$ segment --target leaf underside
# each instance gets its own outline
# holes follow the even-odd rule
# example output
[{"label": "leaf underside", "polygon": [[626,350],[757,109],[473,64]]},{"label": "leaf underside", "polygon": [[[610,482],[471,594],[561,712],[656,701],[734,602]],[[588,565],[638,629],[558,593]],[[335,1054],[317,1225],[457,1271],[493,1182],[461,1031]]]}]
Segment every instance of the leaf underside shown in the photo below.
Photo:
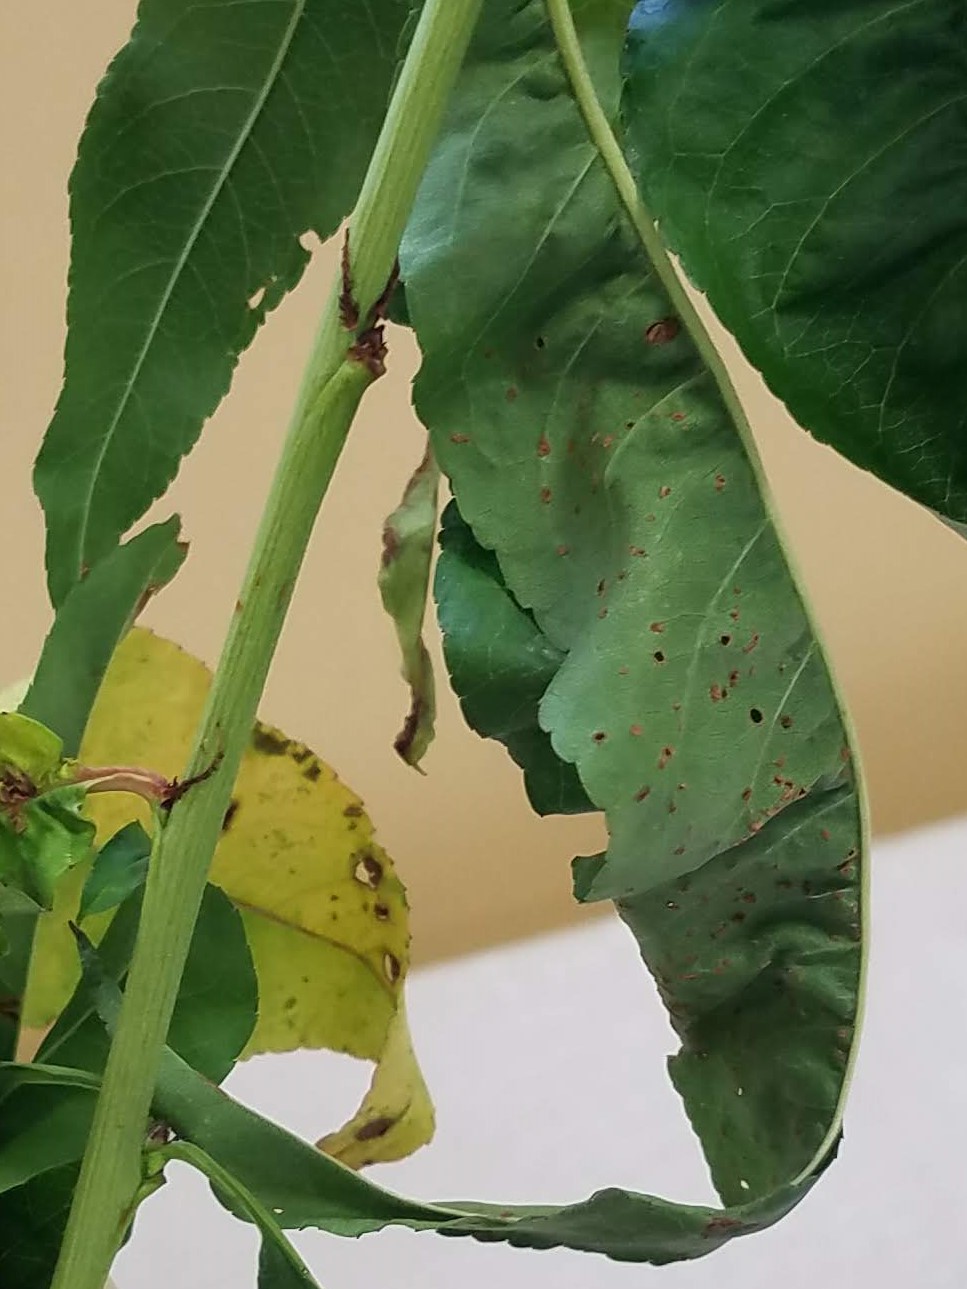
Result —
[{"label": "leaf underside", "polygon": [[55,606],[165,489],[229,385],[234,366],[266,315],[299,280],[309,256],[299,238],[308,231],[329,238],[352,207],[384,114],[410,0],[370,0],[359,12],[344,0],[293,0],[240,4],[233,0],[142,0],[131,40],[115,59],[97,93],[70,182],[72,249],[64,387],[36,467],[35,484],[48,518],[48,581]]},{"label": "leaf underside", "polygon": [[963,356],[967,342],[967,121],[962,107],[967,34],[962,5],[944,0],[842,0],[826,6],[800,0],[650,0],[634,7],[626,60],[629,79],[623,109],[640,184],[667,240],[751,361],[805,429],[904,492],[952,520],[967,521],[967,420],[963,397]]}]

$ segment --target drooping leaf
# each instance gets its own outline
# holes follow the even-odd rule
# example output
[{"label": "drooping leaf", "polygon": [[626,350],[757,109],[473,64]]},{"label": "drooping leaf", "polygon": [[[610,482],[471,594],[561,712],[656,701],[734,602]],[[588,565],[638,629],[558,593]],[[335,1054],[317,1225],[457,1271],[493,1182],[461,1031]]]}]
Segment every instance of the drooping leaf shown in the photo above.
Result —
[{"label": "drooping leaf", "polygon": [[46,639],[35,674],[19,710],[56,731],[63,741],[65,756],[76,757],[92,706],[117,643],[124,636],[145,601],[174,577],[185,557],[187,547],[179,541],[179,521],[175,519],[151,527],[108,554],[72,589],[60,607]]},{"label": "drooping leaf", "polygon": [[[731,1238],[767,1227],[789,1210],[814,1183],[812,1177],[724,1212],[709,1207],[677,1205],[656,1198],[613,1189],[598,1192],[587,1201],[561,1208],[462,1203],[431,1204],[407,1200],[371,1183],[211,1086],[169,1050],[162,1057],[154,1108],[182,1139],[201,1147],[269,1210],[282,1229],[318,1228],[341,1236],[358,1236],[391,1224],[536,1248],[569,1247],[630,1261],[668,1262],[704,1256]],[[237,1216],[251,1219],[221,1189],[215,1194]],[[179,1144],[157,1151],[161,1158],[179,1156]]]},{"label": "drooping leaf", "polygon": [[[608,853],[575,865],[578,898],[618,900],[684,1042],[672,1071],[728,1209],[708,1221],[723,1239],[748,1229],[750,1212],[780,1216],[824,1167],[836,1139],[854,1034],[861,968],[859,855],[862,827],[843,722],[818,642],[804,611],[762,495],[764,482],[744,425],[735,425],[698,349],[650,269],[631,179],[615,146],[605,166],[558,57],[543,4],[490,6],[401,253],[409,314],[425,354],[415,402],[476,544],[494,554],[500,575],[486,576],[487,555],[463,555],[440,572],[448,658],[467,712],[482,731],[509,740],[495,680],[534,675],[534,657],[548,658],[547,691],[520,708],[515,754],[534,778],[554,754],[576,769],[586,795],[607,816]],[[590,0],[573,6],[590,78],[571,47],[571,84],[614,121],[620,92],[618,67],[628,3]],[[676,1255],[665,1242],[671,1223],[691,1231],[691,1211],[628,1197],[617,1206],[645,1224],[629,1241],[661,1261]],[[548,8],[567,40],[567,7],[555,1]],[[554,1224],[564,1242],[580,1236],[562,1215]]]},{"label": "drooping leaf", "polygon": [[352,207],[386,107],[410,0],[371,0],[352,21],[342,0],[282,0],[269,4],[239,4],[232,0],[141,0],[136,28],[99,87],[71,179],[72,246],[65,385],[36,467],[36,487],[47,515],[49,585],[55,606],[164,490],[228,387],[235,364],[269,310],[297,283],[309,256],[299,238],[309,230],[327,239]]},{"label": "drooping leaf", "polygon": [[121,904],[135,891],[142,887],[146,879],[151,850],[151,839],[139,823],[132,823],[127,825],[107,841],[95,857],[83,887],[78,908],[78,920],[82,922],[92,915],[112,910]]},{"label": "drooping leaf", "polygon": [[[361,1130],[368,1160],[396,1158],[428,1140],[433,1128],[432,1107],[414,1056],[400,1059],[401,1002],[409,954],[408,915],[404,890],[386,854],[377,844],[361,803],[309,749],[260,724],[244,760],[211,871],[211,881],[225,892],[239,911],[258,977],[259,1017],[245,1054],[323,1046],[378,1063],[391,1054],[394,1092],[387,1098],[388,1069],[380,1080],[381,1115],[394,1121],[381,1136],[371,1136],[370,1101],[346,1127],[350,1135]],[[181,770],[211,680],[206,667],[175,646],[141,629],[134,629],[116,652],[94,710],[81,751],[85,762],[149,766],[171,779]],[[76,955],[65,926],[76,914],[81,885],[76,882],[60,891],[55,918],[45,919],[38,938],[48,985],[31,991],[31,1024],[43,1024],[58,1012],[77,983]],[[111,837],[135,816],[147,822],[147,808],[129,796],[114,794],[90,799],[101,837]],[[83,927],[96,942],[104,931],[96,918]]]},{"label": "drooping leaf", "polygon": [[384,609],[393,618],[402,656],[402,675],[410,689],[411,705],[403,726],[394,743],[395,749],[406,763],[417,768],[433,739],[436,705],[433,666],[422,635],[436,527],[439,471],[429,447],[421,463],[409,481],[400,504],[387,518],[383,532],[383,551],[378,583]]},{"label": "drooping leaf", "polygon": [[623,107],[639,183],[664,235],[754,365],[804,428],[896,487],[952,520],[967,521],[967,441],[963,403],[962,357],[967,343],[966,125],[961,105],[967,37],[961,6],[941,0],[899,5],[887,0],[849,0],[823,5],[801,0],[646,0],[634,7],[627,53],[628,87]]}]

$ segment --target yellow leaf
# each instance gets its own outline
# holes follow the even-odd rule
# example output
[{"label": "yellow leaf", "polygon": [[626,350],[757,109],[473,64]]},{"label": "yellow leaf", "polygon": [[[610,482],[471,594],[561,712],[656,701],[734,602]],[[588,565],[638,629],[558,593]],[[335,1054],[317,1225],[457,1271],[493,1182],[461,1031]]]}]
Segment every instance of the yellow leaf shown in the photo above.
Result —
[{"label": "yellow leaf", "polygon": [[[361,802],[310,749],[259,723],[244,758],[210,876],[241,910],[259,981],[259,1020],[245,1054],[325,1047],[378,1063],[372,1086],[358,1116],[331,1138],[333,1154],[353,1165],[399,1158],[426,1143],[433,1131],[433,1111],[409,1041],[402,998],[409,957],[408,913],[404,889],[389,858],[377,843]],[[137,627],[121,642],[107,675],[81,747],[82,764],[144,766],[173,778],[182,771],[210,681],[208,668],[173,644]],[[134,818],[151,827],[147,807],[131,796],[112,794],[88,798],[101,843]],[[52,969],[58,954],[55,942],[76,910],[82,877],[66,887],[42,934]],[[53,988],[31,982],[31,1023],[50,1018],[64,998],[65,972],[52,970]],[[394,1120],[376,1137],[369,1126],[375,1117]],[[368,1110],[375,1095],[381,1108],[377,1116]],[[365,1150],[353,1148],[360,1129]]]}]

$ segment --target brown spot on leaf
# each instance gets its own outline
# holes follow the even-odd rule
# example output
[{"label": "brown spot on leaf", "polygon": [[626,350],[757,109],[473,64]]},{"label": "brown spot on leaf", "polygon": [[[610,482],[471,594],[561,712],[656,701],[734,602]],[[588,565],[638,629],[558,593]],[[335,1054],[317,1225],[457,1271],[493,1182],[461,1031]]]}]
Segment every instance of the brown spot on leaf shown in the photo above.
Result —
[{"label": "brown spot on leaf", "polygon": [[507,402],[514,402],[518,396],[518,390],[516,386],[511,386],[506,389],[505,397]]},{"label": "brown spot on leaf", "polygon": [[354,1134],[357,1141],[367,1141],[382,1137],[393,1127],[396,1120],[388,1116],[382,1116],[371,1120],[360,1127]]},{"label": "brown spot on leaf", "polygon": [[607,736],[606,732],[600,730],[593,733],[592,736],[593,741],[597,743],[601,743],[606,740]]},{"label": "brown spot on leaf", "polygon": [[662,485],[659,489],[658,495],[660,499],[666,499],[671,493],[671,487],[667,485]]},{"label": "brown spot on leaf", "polygon": [[370,852],[364,852],[358,857],[353,873],[355,879],[369,888],[374,889],[378,886],[383,876],[383,866]]},{"label": "brown spot on leaf", "polygon": [[383,964],[384,972],[388,980],[391,984],[395,984],[399,980],[401,973],[401,964],[394,954],[387,951],[384,955]]},{"label": "brown spot on leaf", "polygon": [[629,547],[629,552],[632,556],[637,557],[645,556],[647,553],[645,549],[639,546],[633,545]]},{"label": "brown spot on leaf", "polygon": [[552,491],[549,487],[545,486],[540,489],[540,499],[543,504],[549,504],[552,498]]},{"label": "brown spot on leaf", "polygon": [[643,728],[640,724],[636,723],[630,726],[630,734],[633,736],[638,737],[643,734]]},{"label": "brown spot on leaf", "polygon": [[464,433],[454,433],[450,435],[450,441],[457,445],[462,445],[470,442],[470,437]]},{"label": "brown spot on leaf", "polygon": [[680,324],[677,318],[669,316],[649,324],[644,333],[644,340],[650,345],[660,346],[671,342],[677,337],[680,331]]},{"label": "brown spot on leaf", "polygon": [[363,814],[363,808],[361,804],[356,803],[352,803],[344,808],[343,813],[344,817],[353,818],[360,818]]},{"label": "brown spot on leaf", "polygon": [[713,683],[710,687],[709,693],[712,702],[718,702],[727,697],[727,691],[723,690],[722,686],[717,683]]},{"label": "brown spot on leaf", "polygon": [[660,621],[656,621],[651,623],[649,628],[652,633],[660,633],[664,632],[666,624]]},{"label": "brown spot on leaf", "polygon": [[720,473],[715,476],[714,485],[716,491],[721,492],[726,485],[726,477]]},{"label": "brown spot on leaf", "polygon": [[570,547],[565,544],[561,544],[556,547],[556,554],[559,556],[567,556],[570,552]]},{"label": "brown spot on leaf", "polygon": [[787,730],[793,726],[793,718],[787,714],[780,715],[779,723],[782,728]]},{"label": "brown spot on leaf", "polygon": [[760,641],[760,637],[759,633],[753,633],[753,634],[748,642],[743,648],[743,652],[747,654],[753,651],[758,645]]},{"label": "brown spot on leaf", "polygon": [[635,801],[640,802],[647,798],[650,794],[651,791],[650,786],[645,785],[640,788],[635,795]]},{"label": "brown spot on leaf", "polygon": [[539,457],[545,458],[551,453],[551,446],[546,433],[542,433],[537,446],[537,453]]},{"label": "brown spot on leaf", "polygon": [[657,764],[659,769],[664,769],[670,760],[674,755],[674,750],[670,745],[666,745],[662,750]]},{"label": "brown spot on leaf", "polygon": [[288,754],[292,746],[290,740],[276,731],[268,727],[257,725],[253,732],[251,741],[254,749],[263,754],[273,756],[282,756]]},{"label": "brown spot on leaf", "polygon": [[391,914],[388,906],[377,901],[374,905],[373,910],[374,914],[378,920],[384,921],[389,920]]}]

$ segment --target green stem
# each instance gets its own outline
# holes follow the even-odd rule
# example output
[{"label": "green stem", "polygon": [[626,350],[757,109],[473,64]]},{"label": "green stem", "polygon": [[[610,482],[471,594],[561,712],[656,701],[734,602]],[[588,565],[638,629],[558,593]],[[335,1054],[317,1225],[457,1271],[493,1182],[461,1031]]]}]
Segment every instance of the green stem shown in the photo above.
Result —
[{"label": "green stem", "polygon": [[291,1268],[297,1278],[310,1287],[316,1284],[309,1270],[269,1210],[225,1168],[199,1147],[187,1142],[174,1142],[153,1152],[152,1165],[160,1171],[169,1160],[177,1160],[188,1164],[204,1175],[227,1198],[232,1200],[237,1211],[246,1215],[260,1230],[264,1240],[269,1239]]},{"label": "green stem", "polygon": [[[372,370],[347,354],[347,334],[340,324],[337,285],[329,298],[300,390],[290,429],[257,535],[251,559],[206,706],[187,776],[202,774],[218,761],[217,771],[174,806],[149,873],[139,931],[118,1024],[51,1289],[102,1289],[142,1178],[142,1149],[156,1074],[213,853],[315,519],[361,397],[374,378]],[[351,222],[350,254],[354,292],[363,320],[385,287],[448,98],[470,40],[482,0],[426,0]]]}]

